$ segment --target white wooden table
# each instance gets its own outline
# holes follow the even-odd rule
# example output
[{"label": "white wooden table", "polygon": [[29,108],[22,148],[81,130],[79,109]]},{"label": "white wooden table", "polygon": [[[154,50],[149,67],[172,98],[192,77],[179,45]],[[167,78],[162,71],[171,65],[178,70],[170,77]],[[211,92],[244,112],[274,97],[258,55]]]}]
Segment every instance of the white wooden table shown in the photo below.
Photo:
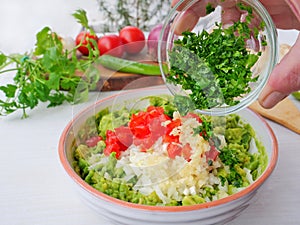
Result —
[{"label": "white wooden table", "polygon": [[[74,107],[67,104],[54,108],[48,109],[42,104],[37,108],[29,112],[30,117],[24,120],[20,120],[21,112],[0,118],[0,224],[7,225],[85,225],[90,224],[111,225],[84,204],[78,196],[61,166],[58,158],[57,147],[60,135],[65,126],[76,112],[91,104],[96,100],[113,93],[92,93],[88,102]],[[247,209],[236,219],[229,224],[233,225],[265,225],[300,224],[300,135],[293,132],[277,124],[269,122],[279,141],[279,160],[276,169],[251,206]],[[6,53],[24,52],[33,48],[36,32],[46,25],[50,26],[60,34],[74,37],[80,28],[71,16],[75,9],[82,8],[88,11],[91,15],[96,16],[96,0],[56,0],[48,1],[29,0],[25,1],[19,0],[1,0],[0,13],[1,34],[0,39],[0,50]],[[283,32],[279,30],[279,39],[281,43],[293,44],[298,32],[294,31]],[[7,76],[0,76],[0,83],[9,82],[11,77]],[[300,110],[300,102],[295,102]]]}]

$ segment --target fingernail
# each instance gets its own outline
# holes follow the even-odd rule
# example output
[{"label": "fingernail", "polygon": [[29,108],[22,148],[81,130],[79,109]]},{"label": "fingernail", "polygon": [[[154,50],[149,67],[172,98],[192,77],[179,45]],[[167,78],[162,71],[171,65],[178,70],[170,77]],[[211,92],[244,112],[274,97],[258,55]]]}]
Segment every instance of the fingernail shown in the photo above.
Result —
[{"label": "fingernail", "polygon": [[269,109],[270,108],[274,107],[275,105],[286,97],[288,96],[280,92],[275,91],[271,93],[266,97],[265,97],[261,103],[262,107]]}]

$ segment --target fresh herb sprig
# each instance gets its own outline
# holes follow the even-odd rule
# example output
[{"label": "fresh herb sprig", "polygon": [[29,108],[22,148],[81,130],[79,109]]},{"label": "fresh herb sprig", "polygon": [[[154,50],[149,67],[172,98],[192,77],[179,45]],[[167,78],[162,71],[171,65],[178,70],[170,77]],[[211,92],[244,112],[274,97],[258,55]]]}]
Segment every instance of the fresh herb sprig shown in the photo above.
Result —
[{"label": "fresh herb sprig", "polygon": [[[44,27],[36,36],[36,43],[35,48],[31,53],[7,55],[0,52],[0,74],[4,74],[10,72],[15,72],[12,84],[8,84],[4,86],[0,86],[0,91],[4,92],[5,100],[0,100],[0,115],[7,115],[18,110],[23,110],[22,118],[28,117],[27,110],[35,108],[40,102],[48,102],[48,107],[52,107],[60,105],[64,102],[75,104],[84,101],[88,98],[88,91],[95,88],[96,83],[99,79],[99,72],[92,64],[100,53],[90,47],[90,55],[85,60],[79,59],[76,55],[77,46],[70,50],[65,49],[61,38],[48,27]],[[84,10],[78,10],[72,15],[84,26],[88,26],[86,14]],[[83,77],[76,75],[79,72],[85,75]]]},{"label": "fresh herb sprig", "polygon": [[[259,76],[253,77],[251,68],[257,61],[262,52],[253,53],[248,50],[244,41],[251,38],[251,36],[257,37],[259,29],[263,29],[265,24],[261,23],[258,28],[250,28],[250,24],[253,18],[253,13],[251,8],[243,5],[238,6],[243,10],[247,10],[248,14],[244,22],[239,20],[226,29],[222,27],[222,23],[216,23],[216,28],[210,33],[205,30],[198,34],[190,31],[183,32],[183,37],[174,42],[174,46],[169,54],[170,71],[167,81],[176,85],[180,85],[182,89],[190,91],[189,96],[193,103],[195,108],[200,109],[209,109],[225,105],[232,106],[239,103],[239,98],[251,91],[250,83],[257,81]],[[266,45],[265,40],[261,44]]]}]

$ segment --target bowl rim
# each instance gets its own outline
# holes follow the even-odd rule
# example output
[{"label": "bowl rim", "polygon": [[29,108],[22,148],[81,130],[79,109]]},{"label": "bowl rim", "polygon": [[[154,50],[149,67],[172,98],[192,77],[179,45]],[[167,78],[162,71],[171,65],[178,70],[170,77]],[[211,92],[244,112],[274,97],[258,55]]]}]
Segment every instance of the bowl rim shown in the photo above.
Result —
[{"label": "bowl rim", "polygon": [[268,132],[272,141],[272,146],[273,148],[271,154],[270,162],[265,170],[257,180],[244,189],[236,193],[220,199],[209,202],[194,205],[186,206],[152,206],[133,203],[127,202],[110,196],[94,188],[83,180],[75,171],[72,166],[69,162],[67,158],[67,154],[65,148],[65,141],[72,130],[73,123],[78,119],[101,103],[106,102],[119,96],[124,94],[137,93],[141,91],[153,91],[154,94],[156,90],[168,90],[165,86],[163,89],[160,87],[148,87],[146,88],[136,89],[118,93],[103,98],[97,101],[93,104],[87,107],[81,111],[70,121],[68,123],[62,132],[59,140],[58,147],[58,152],[60,161],[65,171],[71,179],[90,194],[97,198],[110,203],[123,207],[139,210],[162,212],[184,212],[205,209],[224,205],[233,201],[241,198],[253,192],[261,186],[273,172],[276,166],[278,158],[278,142],[274,132],[270,126],[264,118],[257,113],[252,110],[248,108],[244,109],[252,114],[257,117],[266,129],[266,132]]}]

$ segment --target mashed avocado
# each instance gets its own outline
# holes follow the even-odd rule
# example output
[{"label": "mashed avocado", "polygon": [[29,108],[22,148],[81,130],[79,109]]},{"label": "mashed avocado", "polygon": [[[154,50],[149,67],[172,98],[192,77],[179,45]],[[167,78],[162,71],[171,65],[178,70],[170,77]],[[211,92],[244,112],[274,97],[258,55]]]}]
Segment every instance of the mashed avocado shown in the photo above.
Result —
[{"label": "mashed avocado", "polygon": [[[126,168],[118,165],[118,160],[115,151],[108,156],[103,153],[106,147],[106,131],[128,124],[133,113],[137,113],[124,108],[117,111],[111,112],[107,109],[101,111],[93,117],[88,119],[79,134],[79,139],[83,142],[74,148],[74,169],[85,181],[96,189],[112,197],[129,202],[148,205],[166,205],[175,206],[199,204],[228,196],[237,192],[250,184],[260,176],[266,167],[268,159],[265,149],[255,137],[255,133],[249,124],[243,123],[241,119],[238,115],[231,115],[224,117],[202,117],[203,121],[208,121],[210,130],[205,131],[210,134],[210,142],[219,149],[218,157],[215,161],[211,160],[207,162],[210,168],[209,176],[217,180],[215,185],[203,185],[200,191],[196,190],[192,190],[181,199],[172,199],[166,202],[162,199],[160,194],[154,191],[145,195],[133,187],[139,182],[140,177],[136,175],[128,177],[126,172]],[[161,97],[147,97],[151,105],[163,107],[166,115],[171,117],[176,110],[171,98],[165,96]],[[85,143],[85,139],[96,134],[104,138],[94,146],[89,148]],[[249,151],[251,145],[255,145],[256,149],[252,152]],[[226,144],[223,143],[219,136],[224,137]]]}]

